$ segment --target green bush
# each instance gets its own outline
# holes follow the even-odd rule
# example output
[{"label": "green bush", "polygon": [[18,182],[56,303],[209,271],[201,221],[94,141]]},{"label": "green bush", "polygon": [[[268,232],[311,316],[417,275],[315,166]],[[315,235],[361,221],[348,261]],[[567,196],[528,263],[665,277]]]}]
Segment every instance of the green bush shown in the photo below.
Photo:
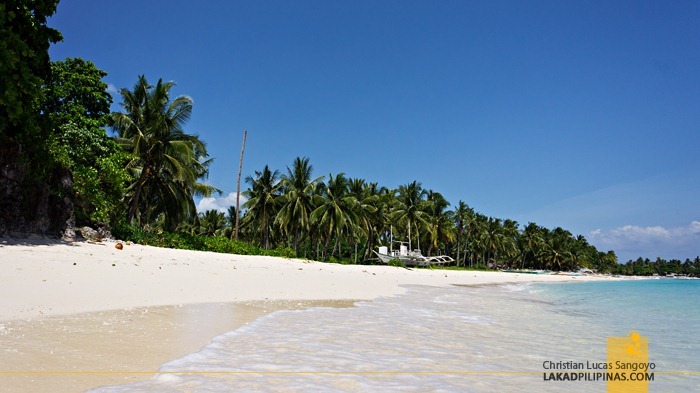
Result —
[{"label": "green bush", "polygon": [[271,250],[268,250],[269,254],[267,255],[273,256],[289,258],[296,258],[296,254],[294,250],[291,248],[287,246],[283,247],[279,247],[275,249]]},{"label": "green bush", "polygon": [[113,236],[117,239],[134,242],[140,244],[145,242],[147,235],[141,227],[136,225],[129,225],[124,223],[120,223],[113,226],[111,230]]},{"label": "green bush", "polygon": [[296,254],[293,249],[286,247],[279,247],[275,249],[266,250],[256,246],[233,240],[220,236],[201,236],[182,233],[174,233],[166,232],[160,233],[146,232],[141,227],[136,225],[118,224],[112,229],[112,233],[115,238],[140,244],[166,248],[181,249],[243,255],[260,255],[290,258],[295,258]]},{"label": "green bush", "polygon": [[404,262],[403,262],[399,259],[393,259],[388,262],[388,266],[403,267],[405,268],[406,266]]}]

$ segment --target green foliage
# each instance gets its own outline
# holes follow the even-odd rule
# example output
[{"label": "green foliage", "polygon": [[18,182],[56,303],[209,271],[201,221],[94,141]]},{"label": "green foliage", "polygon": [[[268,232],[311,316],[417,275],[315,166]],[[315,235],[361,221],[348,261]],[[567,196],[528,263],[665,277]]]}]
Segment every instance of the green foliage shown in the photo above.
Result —
[{"label": "green foliage", "polygon": [[405,263],[403,262],[399,259],[392,259],[394,260],[390,260],[388,263],[389,266],[402,267],[406,267]]},{"label": "green foliage", "polygon": [[119,224],[112,228],[112,234],[119,239],[132,241],[139,244],[149,245],[159,247],[191,250],[244,255],[260,255],[290,258],[295,258],[296,254],[290,247],[283,247],[267,250],[243,242],[232,240],[222,236],[206,236],[167,232],[157,233],[144,231],[141,227],[137,225]]},{"label": "green foliage", "polygon": [[225,214],[216,210],[210,210],[199,214],[199,224],[195,230],[197,234],[211,236],[218,235],[222,235],[227,225],[227,220]]},{"label": "green foliage", "polygon": [[296,258],[297,256],[296,252],[291,248],[289,247],[281,246],[271,250],[266,250],[264,255],[281,257],[288,258]]},{"label": "green foliage", "polygon": [[654,261],[647,258],[643,260],[641,257],[635,260],[631,260],[626,263],[613,266],[609,272],[614,274],[644,276],[649,276],[656,275],[660,276],[677,275],[683,275],[696,277],[700,277],[700,257],[697,257],[692,260],[688,259],[683,262],[677,259],[666,260],[662,258],[658,258]]},{"label": "green foliage", "polygon": [[205,143],[197,136],[186,133],[184,127],[192,113],[192,99],[186,96],[180,96],[170,100],[170,92],[175,83],[159,80],[155,86],[150,85],[142,74],[132,90],[121,89],[123,112],[112,113],[112,118],[115,131],[119,134],[118,142],[131,155],[131,161],[126,165],[135,177],[127,189],[126,198],[128,206],[127,217],[130,223],[140,223],[147,225],[158,223],[166,229],[173,230],[180,222],[187,221],[197,214],[193,198],[197,196],[208,196],[219,191],[214,187],[198,182],[208,174],[208,167],[212,161],[208,156]]},{"label": "green foliage", "polygon": [[456,266],[437,266],[431,267],[431,269],[438,270],[443,270],[466,271],[489,271],[493,270],[481,264],[477,264],[470,267]]},{"label": "green foliage", "polygon": [[107,222],[115,219],[125,211],[122,201],[126,186],[131,177],[124,168],[129,159],[129,155],[124,152],[112,141],[107,138],[104,129],[96,127],[88,128],[80,128],[71,122],[60,127],[60,133],[56,138],[51,149],[57,160],[72,171],[75,211],[78,222]]},{"label": "green foliage", "polygon": [[108,138],[104,126],[108,125],[111,96],[106,92],[107,84],[100,79],[107,75],[90,62],[78,58],[52,63],[52,79],[46,86],[44,106],[55,128],[50,139],[49,149],[55,161],[71,171],[73,178],[73,197],[76,218],[79,224],[100,221],[104,222],[113,221],[125,210],[122,201],[128,183],[131,178],[125,167],[130,158],[115,142]]},{"label": "green foliage", "polygon": [[107,76],[106,72],[96,67],[92,62],[79,58],[66,58],[64,61],[51,62],[51,78],[45,86],[45,97],[43,107],[50,113],[53,123],[59,125],[72,121],[81,126],[83,122],[94,121],[94,125],[101,127],[107,124],[109,120],[110,107],[112,102],[112,97],[107,91],[108,85],[101,79]]},{"label": "green foliage", "polygon": [[0,5],[0,76],[0,135],[4,134],[12,138],[17,137],[19,142],[42,142],[42,131],[39,126],[40,114],[38,103],[42,93],[41,88],[50,75],[48,48],[50,44],[62,40],[60,32],[46,26],[47,18],[55,12],[59,0],[30,1],[16,0],[4,0]]},{"label": "green foliage", "polygon": [[130,241],[141,244],[147,244],[146,240],[149,235],[147,234],[141,226],[135,225],[131,225],[121,222],[112,226],[111,231],[112,234],[115,238],[127,241]]},{"label": "green foliage", "polygon": [[[34,190],[37,184],[48,184],[50,193],[63,188],[51,183],[53,174],[60,173],[48,150],[50,142],[50,133],[49,120],[41,106],[42,98],[42,87],[50,77],[50,60],[48,51],[50,44],[62,40],[60,32],[47,26],[47,18],[54,14],[59,0],[30,1],[22,0],[3,0],[0,4],[0,143],[21,151],[19,159],[23,164],[22,182],[19,186],[24,190]],[[17,194],[11,196],[5,203],[12,205],[25,205],[26,195]],[[30,220],[35,212],[22,210],[23,218]]]},{"label": "green foliage", "polygon": [[248,209],[247,213],[245,217],[246,221],[244,224],[254,226],[260,235],[261,239],[260,243],[265,249],[270,249],[270,234],[272,226],[279,209],[280,202],[279,193],[282,184],[278,181],[279,175],[278,171],[270,171],[268,166],[266,165],[262,172],[256,171],[254,177],[249,176],[244,180],[251,185],[251,188],[242,194],[249,199],[244,203],[243,207]]}]

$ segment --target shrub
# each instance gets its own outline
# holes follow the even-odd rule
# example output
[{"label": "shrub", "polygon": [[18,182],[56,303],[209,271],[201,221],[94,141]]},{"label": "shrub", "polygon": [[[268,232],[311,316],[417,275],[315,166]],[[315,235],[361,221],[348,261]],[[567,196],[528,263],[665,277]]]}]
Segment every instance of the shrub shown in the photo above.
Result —
[{"label": "shrub", "polygon": [[117,224],[112,231],[113,236],[119,239],[132,241],[139,244],[148,245],[165,248],[181,249],[243,255],[258,255],[273,256],[289,258],[296,258],[296,253],[289,247],[279,247],[275,249],[267,250],[243,242],[232,240],[222,236],[212,236],[192,235],[184,233],[172,233],[168,232],[156,233],[144,231],[140,226],[123,224]]},{"label": "shrub", "polygon": [[404,262],[403,262],[399,259],[393,259],[388,262],[388,266],[403,267],[405,268],[406,266]]}]

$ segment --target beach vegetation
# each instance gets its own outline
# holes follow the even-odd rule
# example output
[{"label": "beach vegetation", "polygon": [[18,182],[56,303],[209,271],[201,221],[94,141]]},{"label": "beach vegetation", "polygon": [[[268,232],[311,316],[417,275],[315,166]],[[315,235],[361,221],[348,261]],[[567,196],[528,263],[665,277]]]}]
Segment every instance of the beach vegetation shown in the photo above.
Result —
[{"label": "beach vegetation", "polygon": [[145,231],[140,225],[119,224],[112,229],[112,234],[120,240],[129,241],[139,244],[167,248],[202,251],[207,251],[221,253],[244,255],[252,255],[275,256],[295,259],[296,255],[292,249],[288,247],[282,246],[270,249],[265,249],[247,242],[232,240],[224,236],[212,235],[198,235],[180,232]]},{"label": "beach vegetation", "polygon": [[55,12],[59,0],[32,1],[14,0],[5,0],[0,3],[0,196],[0,236],[12,233],[36,233],[62,236],[73,221],[71,203],[64,199],[70,191],[70,179],[68,171],[55,158],[49,148],[52,141],[53,126],[46,110],[42,107],[45,87],[51,76],[51,66],[49,52],[50,45],[63,39],[61,33],[47,25],[47,21]]},{"label": "beach vegetation", "polygon": [[392,236],[423,250],[425,255],[449,255],[455,258],[455,268],[486,269],[537,269],[559,271],[574,271],[580,268],[588,268],[603,273],[621,273],[615,251],[600,252],[581,235],[575,235],[560,227],[549,229],[530,222],[524,226],[513,220],[482,215],[462,200],[454,207],[437,191],[424,189],[419,181],[414,181],[392,189],[358,178],[351,178],[342,173],[319,177],[313,177],[313,168],[308,158],[296,158],[284,176],[267,166],[248,179],[250,188],[244,193],[250,200],[244,205],[241,238],[266,249],[282,246],[290,247],[299,255],[317,260],[344,263],[371,263],[373,252],[379,245],[389,245]]},{"label": "beach vegetation", "polygon": [[390,266],[398,267],[402,267],[405,268],[406,266],[404,262],[403,262],[399,259],[393,259],[386,263]]},{"label": "beach vegetation", "polygon": [[196,234],[208,236],[226,236],[226,230],[229,224],[226,217],[225,213],[214,210],[210,210],[198,214],[196,221],[197,225],[195,229]]},{"label": "beach vegetation", "polygon": [[245,180],[251,187],[242,194],[248,199],[242,206],[248,210],[244,218],[244,225],[254,226],[256,231],[260,236],[260,243],[266,249],[270,248],[273,226],[282,201],[280,197],[281,184],[279,176],[279,170],[271,171],[267,165],[260,172],[256,171],[254,176],[247,176]]},{"label": "beach vegetation", "polygon": [[297,251],[299,242],[311,234],[311,215],[314,204],[314,198],[319,198],[314,191],[316,187],[323,179],[322,177],[312,178],[313,167],[309,164],[309,158],[296,157],[291,167],[287,167],[287,173],[281,176],[280,210],[275,218],[275,221],[287,238],[291,240],[291,244],[294,250]]},{"label": "beach vegetation", "polygon": [[318,228],[323,239],[323,246],[321,256],[321,260],[326,260],[328,257],[328,250],[331,240],[335,239],[332,253],[335,254],[337,248],[339,255],[341,248],[341,240],[347,241],[352,230],[351,226],[357,222],[357,217],[356,212],[358,200],[349,194],[349,180],[342,172],[334,176],[331,172],[328,180],[319,184],[319,192],[318,205],[312,213],[311,217],[312,221]]},{"label": "beach vegetation", "polygon": [[175,82],[165,82],[161,79],[154,85],[150,84],[142,74],[132,89],[120,89],[122,112],[112,112],[113,128],[117,134],[116,141],[131,155],[126,167],[134,177],[126,191],[125,202],[128,207],[126,219],[129,223],[153,224],[160,221],[166,230],[174,230],[178,223],[186,221],[196,215],[194,197],[208,196],[220,190],[199,181],[208,175],[208,167],[212,161],[208,155],[205,142],[196,135],[186,133],[185,126],[192,113],[192,98],[182,95],[171,100],[170,94]]},{"label": "beach vegetation", "polygon": [[52,76],[44,89],[44,107],[53,128],[48,144],[49,150],[55,161],[72,174],[72,199],[76,221],[78,226],[99,222],[108,222],[118,218],[120,213],[124,208],[122,199],[131,177],[125,167],[130,158],[116,143],[107,136],[105,128],[109,123],[111,96],[107,91],[107,85],[102,79],[108,74],[97,68],[92,62],[77,58],[70,58],[51,63]]},{"label": "beach vegetation", "polygon": [[44,87],[51,75],[50,57],[48,51],[50,44],[62,41],[62,36],[59,31],[47,26],[47,19],[55,13],[59,0],[50,0],[29,2],[21,0],[5,0],[0,5],[0,36],[2,40],[0,47],[0,122],[0,136],[21,144],[26,149],[35,154],[45,151],[45,141],[51,131],[45,122],[47,118],[41,109],[41,100],[44,94]]}]

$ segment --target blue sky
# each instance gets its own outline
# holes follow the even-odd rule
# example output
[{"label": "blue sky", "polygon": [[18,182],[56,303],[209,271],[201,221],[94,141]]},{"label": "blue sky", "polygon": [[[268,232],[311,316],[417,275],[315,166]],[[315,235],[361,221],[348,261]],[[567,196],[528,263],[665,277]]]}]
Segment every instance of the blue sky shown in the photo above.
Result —
[{"label": "blue sky", "polygon": [[[209,206],[224,205],[234,187],[243,129],[248,130],[243,176],[268,165],[283,172],[296,156],[309,156],[317,176],[341,172],[391,187],[417,180],[426,188],[439,191],[454,205],[461,199],[483,214],[553,227],[560,226],[583,235],[600,248],[616,250],[621,260],[640,256],[685,258],[700,255],[700,106],[700,4],[696,1],[345,1],[117,1],[63,0],[49,24],[63,32],[64,41],[50,48],[53,60],[82,56],[110,74],[105,79],[112,89],[131,88],[141,73],[154,83],[160,78],[177,82],[174,94],[192,96],[195,110],[187,130],[201,135],[214,159],[209,180],[225,192],[218,200],[207,201]],[[117,95],[113,109],[119,110]]]}]

